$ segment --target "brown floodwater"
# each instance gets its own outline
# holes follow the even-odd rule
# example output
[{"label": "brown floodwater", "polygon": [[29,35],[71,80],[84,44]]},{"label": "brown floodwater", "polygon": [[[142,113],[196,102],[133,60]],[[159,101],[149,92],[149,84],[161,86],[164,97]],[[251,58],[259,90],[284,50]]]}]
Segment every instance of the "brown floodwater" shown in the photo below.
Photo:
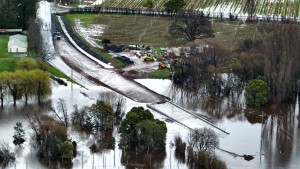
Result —
[{"label": "brown floodwater", "polygon": [[[214,123],[221,127],[231,134],[220,136],[220,148],[227,151],[240,155],[251,155],[255,158],[249,162],[240,157],[235,157],[231,154],[222,151],[216,150],[216,155],[227,164],[228,168],[232,169],[247,168],[245,169],[262,168],[266,169],[281,168],[296,169],[300,167],[299,124],[299,103],[285,103],[268,105],[260,109],[246,107],[243,101],[243,95],[226,98],[215,98],[182,96],[177,92],[178,96],[174,100],[178,103],[196,112],[213,117]],[[15,164],[13,164],[8,168],[49,168],[49,163],[46,161],[43,162],[37,159],[33,150],[30,145],[31,130],[29,129],[27,119],[27,114],[38,112],[51,115],[48,108],[51,104],[56,103],[58,98],[66,98],[69,109],[71,112],[72,104],[76,103],[80,106],[94,102],[96,98],[88,98],[81,93],[85,93],[89,95],[93,92],[96,97],[100,91],[81,89],[74,87],[74,91],[70,91],[70,87],[56,86],[50,99],[40,106],[33,101],[26,105],[19,103],[15,108],[9,101],[0,112],[0,141],[4,141],[9,143],[12,150],[16,152],[17,159]],[[126,168],[130,169],[137,168],[173,168],[188,169],[186,161],[177,157],[174,152],[175,148],[169,148],[169,141],[174,140],[174,133],[172,133],[168,133],[166,150],[148,153],[145,151],[136,151],[135,149],[121,148],[117,145],[120,139],[117,126],[111,134],[117,141],[115,149],[110,149],[103,151],[92,153],[89,148],[99,137],[98,135],[79,133],[70,129],[70,137],[78,142],[78,152],[76,157],[72,161],[72,166],[68,165],[64,168]],[[21,146],[14,146],[12,142],[13,128],[16,122],[22,122],[26,133],[26,142]],[[54,168],[60,166],[59,162],[50,162],[50,168]],[[143,105],[129,100],[128,107]],[[177,125],[174,123],[168,123],[170,132],[173,132],[171,127]],[[263,111],[263,118],[261,115]]]}]

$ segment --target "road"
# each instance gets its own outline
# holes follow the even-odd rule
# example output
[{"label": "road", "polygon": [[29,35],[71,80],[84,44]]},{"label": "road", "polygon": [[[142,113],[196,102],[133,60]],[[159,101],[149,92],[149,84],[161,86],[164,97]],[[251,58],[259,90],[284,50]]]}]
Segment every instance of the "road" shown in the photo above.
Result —
[{"label": "road", "polygon": [[70,44],[68,40],[63,37],[61,40],[57,40],[53,41],[51,34],[51,9],[50,4],[46,1],[40,1],[40,7],[38,12],[38,16],[41,22],[43,45],[45,53],[49,56],[49,63],[63,72],[67,75],[71,76],[71,67],[73,70],[73,79],[88,89],[90,85],[100,85],[104,86],[125,96],[135,101],[145,103],[151,103],[155,102],[164,101],[165,97],[153,91],[148,89],[132,80],[126,78],[117,73],[112,69],[105,69],[101,67],[98,63],[90,59],[80,52]]}]

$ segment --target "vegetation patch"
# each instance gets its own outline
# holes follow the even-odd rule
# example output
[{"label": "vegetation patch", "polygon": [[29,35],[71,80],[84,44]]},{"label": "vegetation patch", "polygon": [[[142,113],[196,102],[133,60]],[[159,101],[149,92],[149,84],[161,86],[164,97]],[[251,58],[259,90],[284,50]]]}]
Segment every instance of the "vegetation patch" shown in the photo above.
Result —
[{"label": "vegetation patch", "polygon": [[9,39],[9,35],[1,35],[0,38],[0,59],[3,58],[9,58],[13,57],[14,53],[9,53],[8,50],[7,46],[8,44]]},{"label": "vegetation patch", "polygon": [[11,72],[15,71],[17,62],[17,60],[11,59],[0,59],[0,72],[6,71]]},{"label": "vegetation patch", "polygon": [[150,73],[149,76],[150,78],[163,79],[168,79],[170,76],[170,70],[168,69],[157,69],[159,70],[155,70],[155,71]]},{"label": "vegetation patch", "polygon": [[[83,13],[81,14],[67,14],[65,15],[66,17],[69,21],[73,21],[75,19],[80,19],[82,22],[84,26],[88,26],[87,25],[95,23],[97,21],[95,21],[98,17],[98,15],[97,14]],[[72,25],[74,25],[74,22],[71,22]]]},{"label": "vegetation patch", "polygon": [[57,77],[66,79],[71,82],[76,83],[75,81],[60,71],[51,65],[49,64],[47,64],[47,68],[49,72],[53,75]]}]

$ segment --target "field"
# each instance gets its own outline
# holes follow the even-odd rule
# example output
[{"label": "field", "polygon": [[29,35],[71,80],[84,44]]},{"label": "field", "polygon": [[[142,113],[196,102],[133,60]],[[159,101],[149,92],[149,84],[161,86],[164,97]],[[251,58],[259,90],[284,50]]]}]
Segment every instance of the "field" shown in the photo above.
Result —
[{"label": "field", "polygon": [[13,59],[13,53],[9,53],[8,51],[7,44],[8,46],[9,36],[7,35],[1,35],[0,38],[0,72],[5,71],[9,71],[11,72],[15,70],[16,64],[16,60]]},{"label": "field", "polygon": [[94,24],[102,24],[107,25],[103,35],[98,38],[103,39],[105,38],[111,40],[111,43],[120,45],[121,44],[139,44],[155,46],[167,46],[171,43],[168,37],[168,27],[171,21],[171,18],[165,18],[137,15],[134,16],[130,15],[111,15],[89,14],[68,14],[67,18],[71,21],[71,24],[75,24],[73,22],[75,18],[82,19],[83,25]]},{"label": "field", "polygon": [[[168,33],[168,28],[171,22],[171,18],[163,17],[158,17],[138,15],[113,15],[91,14],[68,14],[67,17],[72,24],[74,24],[74,19],[79,19],[84,23],[82,24],[86,26],[90,24],[102,24],[107,25],[101,37],[97,37],[100,39],[108,39],[114,44],[120,45],[123,44],[125,45],[132,44],[148,45],[156,47],[161,47],[176,46],[185,45],[185,41],[179,41],[175,43],[170,40]],[[235,45],[240,42],[247,38],[252,38],[258,34],[257,30],[258,24],[243,24],[242,20],[232,21],[228,21],[228,19],[221,22],[217,19],[212,19],[212,27],[215,33],[215,38],[212,39],[221,42],[227,43],[230,45]]]}]

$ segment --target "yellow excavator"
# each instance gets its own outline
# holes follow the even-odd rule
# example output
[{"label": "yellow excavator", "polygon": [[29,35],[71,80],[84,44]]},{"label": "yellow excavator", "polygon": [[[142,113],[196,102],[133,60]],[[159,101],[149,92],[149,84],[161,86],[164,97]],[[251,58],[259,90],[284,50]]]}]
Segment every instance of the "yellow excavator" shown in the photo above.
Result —
[{"label": "yellow excavator", "polygon": [[143,57],[144,61],[155,61],[155,57],[151,56],[147,56],[149,55]]},{"label": "yellow excavator", "polygon": [[164,69],[168,66],[163,62],[160,62],[159,65],[159,69]]}]

